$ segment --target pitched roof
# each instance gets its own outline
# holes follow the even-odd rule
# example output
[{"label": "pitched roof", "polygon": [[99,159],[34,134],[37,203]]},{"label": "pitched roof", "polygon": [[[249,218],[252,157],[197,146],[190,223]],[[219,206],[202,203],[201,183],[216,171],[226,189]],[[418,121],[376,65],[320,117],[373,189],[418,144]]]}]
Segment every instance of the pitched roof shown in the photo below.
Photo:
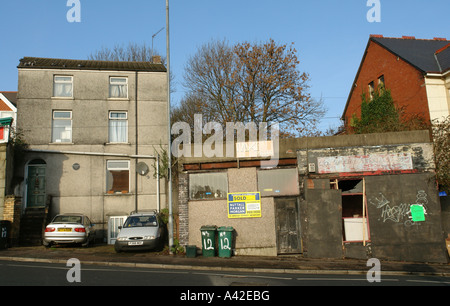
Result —
[{"label": "pitched roof", "polygon": [[0,95],[1,93],[9,102],[15,106],[17,106],[17,92],[7,91],[0,91]]},{"label": "pitched roof", "polygon": [[442,60],[438,60],[435,56],[436,52],[448,45],[450,43],[447,39],[437,38],[432,40],[416,39],[413,37],[391,38],[387,38],[379,36],[372,36],[370,40],[382,46],[397,56],[401,58],[423,72],[434,72],[441,73],[449,69],[450,69],[450,62],[446,51],[442,56]]},{"label": "pitched roof", "polygon": [[449,70],[450,70],[450,43],[445,46],[445,47],[441,49],[436,52],[436,58],[438,62],[441,72],[445,72]]},{"label": "pitched roof", "polygon": [[151,62],[132,62],[85,60],[57,59],[49,58],[25,57],[20,60],[20,63],[17,68],[51,69],[92,70],[103,70],[126,71],[156,72],[165,72],[167,71],[165,66],[161,64],[155,64]]},{"label": "pitched roof", "polygon": [[368,43],[365,52],[349,94],[341,119],[344,119],[354,88],[354,86],[359,76],[360,71],[367,54],[367,50],[372,42],[376,43],[410,64],[423,73],[444,73],[450,70],[450,41],[444,38],[434,38],[433,40],[417,39],[414,37],[408,36],[404,36],[401,38],[386,38],[381,35],[371,35]]}]

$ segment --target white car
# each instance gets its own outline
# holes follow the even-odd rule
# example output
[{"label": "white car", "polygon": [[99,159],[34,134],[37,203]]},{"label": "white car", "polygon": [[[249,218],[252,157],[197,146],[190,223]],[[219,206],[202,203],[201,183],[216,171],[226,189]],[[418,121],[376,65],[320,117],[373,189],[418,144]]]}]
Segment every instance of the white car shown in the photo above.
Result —
[{"label": "white car", "polygon": [[150,213],[141,213],[131,214],[126,220],[123,226],[119,227],[120,231],[115,242],[115,251],[118,252],[128,250],[149,250],[158,248],[162,245],[164,233],[164,227],[160,221],[157,213],[154,212]]},{"label": "white car", "polygon": [[80,214],[61,214],[55,216],[51,222],[51,223],[46,226],[44,235],[43,244],[44,246],[48,247],[54,244],[66,244],[79,243],[83,246],[88,246],[95,238],[95,228],[87,216]]}]

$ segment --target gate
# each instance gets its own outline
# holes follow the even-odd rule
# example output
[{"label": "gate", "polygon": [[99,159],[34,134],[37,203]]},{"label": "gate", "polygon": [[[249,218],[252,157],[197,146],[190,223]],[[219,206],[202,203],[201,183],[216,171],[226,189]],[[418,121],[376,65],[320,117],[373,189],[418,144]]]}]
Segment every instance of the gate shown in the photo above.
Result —
[{"label": "gate", "polygon": [[127,217],[128,216],[114,216],[109,218],[108,225],[108,244],[114,244],[118,235],[120,231],[118,226],[123,226],[124,223]]},{"label": "gate", "polygon": [[302,251],[300,230],[298,201],[296,197],[291,197],[285,198],[281,197],[279,198],[275,198],[276,213],[277,249],[279,254],[288,254],[301,253]]}]

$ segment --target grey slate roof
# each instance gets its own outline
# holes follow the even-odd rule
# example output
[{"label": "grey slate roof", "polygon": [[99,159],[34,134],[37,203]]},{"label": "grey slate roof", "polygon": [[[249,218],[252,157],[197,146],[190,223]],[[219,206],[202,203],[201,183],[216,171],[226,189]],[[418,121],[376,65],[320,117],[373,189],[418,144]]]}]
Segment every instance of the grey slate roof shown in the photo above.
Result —
[{"label": "grey slate roof", "polygon": [[439,73],[444,72],[450,68],[447,51],[443,54],[439,56],[439,65],[435,55],[438,50],[439,50],[450,44],[450,41],[446,40],[427,40],[407,38],[393,38],[371,37],[371,40],[377,43],[423,72],[437,72]]},{"label": "grey slate roof", "polygon": [[126,71],[156,72],[165,72],[167,71],[165,66],[161,64],[155,64],[151,62],[123,62],[107,61],[85,60],[57,59],[32,57],[25,57],[20,60],[20,63],[17,68],[51,69],[92,70],[103,70]]},{"label": "grey slate roof", "polygon": [[441,50],[436,54],[437,60],[441,69],[442,72],[446,72],[446,71],[450,70],[450,43],[447,47],[442,50]]}]

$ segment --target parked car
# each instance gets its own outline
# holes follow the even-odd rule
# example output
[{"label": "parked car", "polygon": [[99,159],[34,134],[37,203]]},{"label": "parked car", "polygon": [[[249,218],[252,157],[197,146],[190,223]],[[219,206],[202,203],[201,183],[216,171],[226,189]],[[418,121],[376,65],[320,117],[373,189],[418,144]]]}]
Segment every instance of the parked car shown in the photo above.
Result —
[{"label": "parked car", "polygon": [[150,213],[139,213],[131,214],[125,221],[123,226],[119,227],[120,231],[115,242],[115,251],[118,252],[129,250],[151,250],[161,248],[164,242],[165,230],[164,224],[160,220],[159,216],[155,211]]},{"label": "parked car", "polygon": [[54,244],[67,244],[78,243],[86,247],[93,241],[95,240],[95,227],[87,216],[80,214],[59,214],[54,217],[50,224],[46,226],[44,235],[43,244],[48,247]]}]

